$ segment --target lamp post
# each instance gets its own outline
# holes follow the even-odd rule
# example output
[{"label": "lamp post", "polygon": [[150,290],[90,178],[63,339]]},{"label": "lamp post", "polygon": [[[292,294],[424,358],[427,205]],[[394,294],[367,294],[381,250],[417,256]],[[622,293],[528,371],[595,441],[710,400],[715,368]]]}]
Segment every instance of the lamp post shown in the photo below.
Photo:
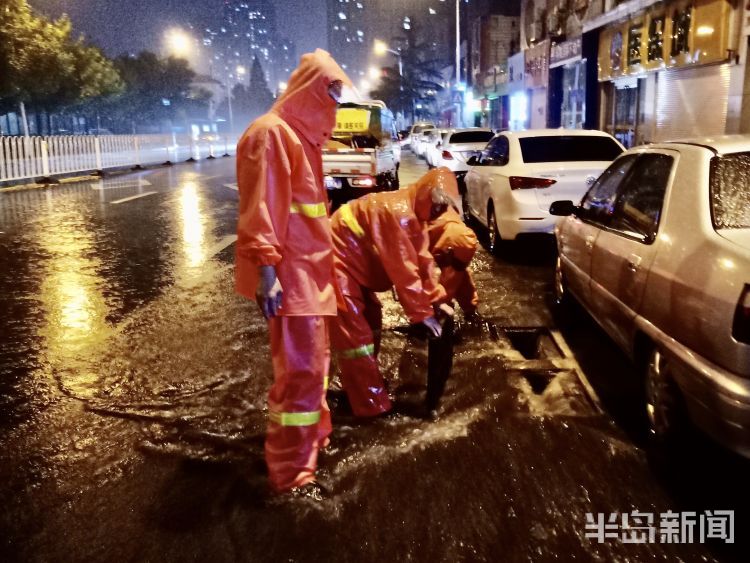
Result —
[{"label": "lamp post", "polygon": [[379,40],[375,40],[374,45],[374,51],[376,55],[382,55],[386,53],[390,53],[396,55],[398,59],[399,78],[400,90],[403,91],[403,86],[402,82],[403,76],[402,57],[400,52],[396,50],[390,49],[385,42]]}]

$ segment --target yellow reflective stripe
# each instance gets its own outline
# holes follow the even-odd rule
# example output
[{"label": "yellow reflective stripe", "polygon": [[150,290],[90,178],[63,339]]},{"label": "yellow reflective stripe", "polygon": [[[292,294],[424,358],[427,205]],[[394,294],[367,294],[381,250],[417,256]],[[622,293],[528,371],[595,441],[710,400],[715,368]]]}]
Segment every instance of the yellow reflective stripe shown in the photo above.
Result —
[{"label": "yellow reflective stripe", "polygon": [[300,214],[312,218],[327,217],[327,208],[325,203],[299,203],[293,202],[290,206],[290,212]]},{"label": "yellow reflective stripe", "polygon": [[344,350],[340,352],[341,356],[346,359],[355,359],[363,357],[372,356],[374,353],[375,348],[374,343],[371,343],[355,348]]},{"label": "yellow reflective stripe", "polygon": [[319,422],[321,414],[320,411],[304,412],[285,412],[269,411],[269,419],[274,423],[284,426],[307,426],[315,424]]},{"label": "yellow reflective stripe", "polygon": [[345,204],[338,209],[341,214],[341,218],[343,222],[356,236],[361,238],[365,233],[363,229],[354,216],[349,205]]},{"label": "yellow reflective stripe", "polygon": [[328,389],[329,385],[329,378],[330,377],[326,376],[324,378],[324,391]]}]

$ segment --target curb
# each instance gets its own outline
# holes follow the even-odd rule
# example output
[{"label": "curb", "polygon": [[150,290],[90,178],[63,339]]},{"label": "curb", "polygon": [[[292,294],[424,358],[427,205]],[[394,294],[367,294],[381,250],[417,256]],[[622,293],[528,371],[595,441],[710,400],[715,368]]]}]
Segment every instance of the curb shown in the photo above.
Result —
[{"label": "curb", "polygon": [[0,188],[0,193],[12,193],[14,192],[49,188],[58,185],[95,180],[102,177],[95,175],[87,175],[85,176],[81,176],[61,178],[56,182],[42,183],[22,184]]}]

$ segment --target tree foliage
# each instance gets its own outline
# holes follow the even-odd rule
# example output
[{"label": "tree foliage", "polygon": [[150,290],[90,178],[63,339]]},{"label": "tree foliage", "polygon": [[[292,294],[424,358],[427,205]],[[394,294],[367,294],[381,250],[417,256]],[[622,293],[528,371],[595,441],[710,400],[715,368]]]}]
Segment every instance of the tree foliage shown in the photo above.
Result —
[{"label": "tree foliage", "polygon": [[441,82],[442,78],[441,71],[449,62],[439,56],[435,47],[426,43],[415,43],[409,38],[403,38],[400,50],[403,76],[399,76],[398,61],[392,66],[384,67],[378,87],[371,92],[373,97],[384,101],[391,110],[413,115],[415,104],[420,102],[424,103],[432,100],[435,93],[443,89]]},{"label": "tree foliage", "polygon": [[184,59],[172,57],[161,59],[151,52],[145,51],[134,57],[125,55],[116,58],[114,64],[124,83],[124,88],[119,94],[94,102],[93,106],[96,111],[107,115],[114,128],[121,132],[130,132],[139,125],[155,128],[165,121],[182,121],[191,116],[207,116],[208,103],[212,93],[204,89],[193,89],[191,85],[196,75]]},{"label": "tree foliage", "polygon": [[0,111],[7,111],[22,103],[34,108],[52,110],[67,106],[91,97],[112,94],[122,89],[122,83],[113,65],[97,48],[86,45],[81,38],[75,40],[71,38],[72,28],[70,20],[65,16],[55,21],[51,21],[34,13],[25,0],[0,0]]},{"label": "tree foliage", "polygon": [[[240,128],[269,110],[274,101],[274,96],[268,87],[266,78],[261,64],[257,57],[254,57],[250,74],[249,85],[237,84],[232,88],[232,110],[235,128]],[[228,117],[228,106],[225,100],[218,109],[218,113]]]}]

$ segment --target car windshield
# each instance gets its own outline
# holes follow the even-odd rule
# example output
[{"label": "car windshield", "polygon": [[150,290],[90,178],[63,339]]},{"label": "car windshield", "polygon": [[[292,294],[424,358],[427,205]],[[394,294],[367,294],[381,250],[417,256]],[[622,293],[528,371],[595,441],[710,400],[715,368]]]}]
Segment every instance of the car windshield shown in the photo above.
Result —
[{"label": "car windshield", "polygon": [[519,138],[523,161],[528,163],[585,161],[612,161],[624,151],[612,138],[601,136],[569,135],[571,136],[553,136],[525,137]]},{"label": "car windshield", "polygon": [[450,143],[454,144],[465,143],[486,143],[493,137],[493,133],[488,131],[467,131],[453,134],[450,139]]},{"label": "car windshield", "polygon": [[750,228],[750,153],[737,153],[716,157],[712,161],[710,182],[710,192],[713,219],[716,229],[725,228],[729,229]]}]

